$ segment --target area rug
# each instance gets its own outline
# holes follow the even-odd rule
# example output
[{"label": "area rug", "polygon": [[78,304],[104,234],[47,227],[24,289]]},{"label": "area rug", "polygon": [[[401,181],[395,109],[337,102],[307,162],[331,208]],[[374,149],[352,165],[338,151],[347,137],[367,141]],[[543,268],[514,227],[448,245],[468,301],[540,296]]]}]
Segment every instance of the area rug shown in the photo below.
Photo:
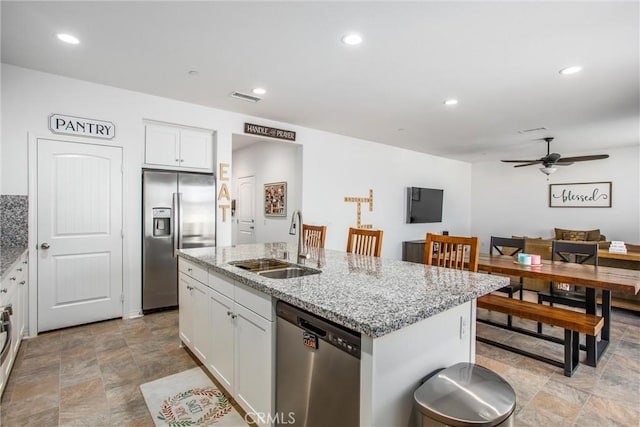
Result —
[{"label": "area rug", "polygon": [[194,368],[186,371],[143,384],[140,387],[147,406],[156,426],[160,427],[213,426],[228,427],[247,426],[240,415],[231,405],[226,395],[217,389],[209,377],[199,368]]}]

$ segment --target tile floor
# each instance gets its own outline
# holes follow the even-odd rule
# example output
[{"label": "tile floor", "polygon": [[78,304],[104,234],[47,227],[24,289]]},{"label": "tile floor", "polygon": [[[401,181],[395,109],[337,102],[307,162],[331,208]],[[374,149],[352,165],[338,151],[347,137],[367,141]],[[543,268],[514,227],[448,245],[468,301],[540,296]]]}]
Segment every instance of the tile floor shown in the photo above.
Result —
[{"label": "tile floor", "polygon": [[[2,426],[154,426],[139,389],[140,384],[194,367],[198,364],[187,351],[179,348],[177,311],[168,311],[130,320],[116,320],[46,333],[23,342],[0,406]],[[565,377],[559,368],[481,343],[477,344],[477,362],[497,372],[512,384],[517,393],[516,426],[585,426],[640,426],[640,317],[638,313],[614,310],[612,336],[612,344],[597,368],[581,365],[572,378]],[[546,351],[554,357],[562,357],[561,345],[546,343],[478,323],[479,334]]]}]

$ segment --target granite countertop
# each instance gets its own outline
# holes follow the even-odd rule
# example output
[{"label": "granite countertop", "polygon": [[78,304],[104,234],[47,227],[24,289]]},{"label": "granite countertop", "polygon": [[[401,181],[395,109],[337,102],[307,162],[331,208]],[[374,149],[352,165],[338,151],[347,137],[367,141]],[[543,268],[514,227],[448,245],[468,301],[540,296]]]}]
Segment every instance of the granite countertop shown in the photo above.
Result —
[{"label": "granite countertop", "polygon": [[290,279],[270,279],[228,264],[233,261],[267,257],[282,258],[285,250],[294,258],[297,245],[284,243],[265,243],[231,247],[182,249],[178,253],[183,257],[215,272],[279,299],[374,338],[382,336],[447,310],[507,285],[510,280],[506,277],[448,269],[395,260],[358,255],[332,250],[317,250],[306,263],[307,267],[320,269],[323,273]]},{"label": "granite countertop", "polygon": [[20,257],[27,249],[26,247],[0,247],[0,272],[1,280],[5,280],[5,273],[12,269]]}]

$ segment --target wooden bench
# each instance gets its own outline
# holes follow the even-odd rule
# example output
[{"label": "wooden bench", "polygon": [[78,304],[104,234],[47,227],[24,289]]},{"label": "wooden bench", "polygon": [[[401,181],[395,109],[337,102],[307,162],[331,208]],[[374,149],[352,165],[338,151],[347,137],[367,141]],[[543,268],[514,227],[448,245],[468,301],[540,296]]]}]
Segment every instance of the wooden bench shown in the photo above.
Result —
[{"label": "wooden bench", "polygon": [[[565,332],[564,342],[564,362],[552,359],[485,338],[477,337],[478,341],[486,343],[564,368],[564,375],[570,377],[579,364],[579,334],[582,333],[586,335],[595,336],[601,331],[604,325],[603,317],[556,307],[552,307],[531,302],[508,298],[496,295],[488,294],[477,299],[477,307],[517,317],[564,328]],[[518,333],[524,331],[516,328],[511,328]],[[538,336],[533,332],[528,335]]]}]

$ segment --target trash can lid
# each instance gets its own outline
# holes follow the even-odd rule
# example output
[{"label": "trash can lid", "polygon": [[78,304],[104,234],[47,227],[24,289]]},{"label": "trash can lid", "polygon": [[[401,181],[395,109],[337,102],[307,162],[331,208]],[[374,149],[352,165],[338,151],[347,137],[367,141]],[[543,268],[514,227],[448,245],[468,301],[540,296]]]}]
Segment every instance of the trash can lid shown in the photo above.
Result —
[{"label": "trash can lid", "polygon": [[438,372],[422,384],[414,393],[414,399],[418,410],[425,416],[433,420],[452,426],[494,426],[505,420],[515,410],[516,396],[512,386],[496,373],[481,366],[471,363],[459,363]]}]

